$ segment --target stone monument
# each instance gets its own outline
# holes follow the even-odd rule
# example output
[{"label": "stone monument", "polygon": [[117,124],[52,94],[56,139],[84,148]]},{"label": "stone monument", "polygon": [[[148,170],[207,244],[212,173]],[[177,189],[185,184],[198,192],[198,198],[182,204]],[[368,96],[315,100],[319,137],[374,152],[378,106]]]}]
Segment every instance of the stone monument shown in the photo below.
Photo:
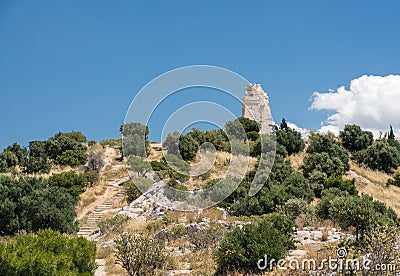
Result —
[{"label": "stone monument", "polygon": [[260,84],[250,84],[246,86],[244,98],[243,96],[242,101],[242,117],[244,117],[258,122],[260,129],[260,134],[270,134],[272,131],[272,118],[269,103],[268,97],[262,88]]}]

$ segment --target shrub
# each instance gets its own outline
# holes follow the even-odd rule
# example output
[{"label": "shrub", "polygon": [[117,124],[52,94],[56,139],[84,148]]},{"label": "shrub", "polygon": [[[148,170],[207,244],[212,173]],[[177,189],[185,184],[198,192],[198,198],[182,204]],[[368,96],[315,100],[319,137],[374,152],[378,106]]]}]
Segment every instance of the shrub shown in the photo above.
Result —
[{"label": "shrub", "polygon": [[400,172],[398,172],[394,174],[392,178],[387,181],[387,186],[393,185],[396,186],[400,187]]},{"label": "shrub", "polygon": [[141,177],[137,177],[132,180],[128,181],[123,184],[124,189],[124,193],[128,204],[135,200],[142,195],[142,191],[146,191],[154,184],[152,180],[147,178]]},{"label": "shrub", "polygon": [[26,173],[30,174],[33,173],[49,173],[51,168],[51,165],[47,157],[45,156],[40,157],[32,156],[25,161],[25,167],[23,171]]},{"label": "shrub", "polygon": [[331,177],[327,179],[326,179],[324,184],[324,188],[326,189],[333,188],[338,188],[343,191],[347,191],[350,195],[356,195],[358,194],[355,183],[355,179],[354,178],[350,180],[344,180],[340,177]]},{"label": "shrub", "polygon": [[197,250],[202,249],[210,248],[210,247],[214,248],[220,241],[223,237],[224,232],[222,228],[221,227],[211,226],[212,227],[208,227],[201,229],[188,229],[188,240]]},{"label": "shrub", "polygon": [[80,194],[84,192],[86,189],[87,184],[87,180],[85,176],[80,174],[78,174],[74,171],[71,171],[67,172],[58,174],[54,174],[49,178],[48,183],[52,186],[56,186],[62,188],[68,193],[75,197],[76,198],[78,198]]},{"label": "shrub", "polygon": [[129,217],[122,215],[118,214],[113,217],[108,219],[106,219],[100,222],[99,225],[100,231],[102,235],[105,235],[109,233],[117,233],[121,231],[124,225],[128,220],[129,222]]},{"label": "shrub", "polygon": [[311,174],[313,170],[317,170],[326,173],[328,177],[333,175],[338,176],[343,174],[350,169],[349,160],[349,156],[346,150],[342,146],[335,138],[335,137],[329,134],[313,134],[310,138],[310,144],[307,150],[307,154],[303,162],[303,171],[305,176],[307,177]]},{"label": "shrub", "polygon": [[294,199],[290,199],[285,203],[284,208],[285,214],[290,218],[294,220],[297,217],[301,215],[306,218],[308,218],[312,219],[315,215],[315,211],[314,207],[310,205],[305,200],[296,198]]},{"label": "shrub", "polygon": [[100,179],[100,177],[97,171],[96,171],[89,169],[83,174],[86,180],[90,187],[97,183]]},{"label": "shrub", "polygon": [[86,136],[80,131],[71,131],[73,132],[65,133],[64,134],[64,135],[75,140],[76,141],[80,143],[85,143],[87,140]]},{"label": "shrub", "polygon": [[290,237],[290,233],[286,233],[280,229],[269,220],[263,220],[256,224],[252,224],[244,225],[243,228],[235,227],[227,233],[221,242],[219,248],[215,251],[214,255],[218,268],[218,273],[228,273],[229,271],[238,270],[244,272],[255,272],[259,271],[257,264],[258,260],[267,256],[268,260],[274,259],[277,260],[284,257],[288,249],[295,247]]},{"label": "shrub", "polygon": [[284,119],[283,118],[279,128],[277,127],[275,128],[275,132],[278,144],[284,147],[288,155],[301,152],[305,148],[305,144],[301,136],[301,133],[287,126],[286,120]]},{"label": "shrub", "polygon": [[351,152],[353,152],[365,149],[373,143],[373,136],[372,132],[368,131],[363,131],[360,126],[356,125],[346,125],[342,131],[340,133],[339,137],[341,138],[343,146],[348,150]]},{"label": "shrub", "polygon": [[164,247],[164,244],[161,240],[137,235],[133,236],[124,232],[116,242],[116,257],[123,268],[127,271],[128,275],[142,276],[153,275],[157,269],[162,270],[166,262],[167,258]]},{"label": "shrub", "polygon": [[37,178],[21,178],[17,180],[4,176],[0,176],[0,204],[0,235],[12,235],[21,230],[36,232],[41,229],[51,229],[67,233],[73,233],[77,231],[76,213],[75,208],[77,200],[63,189],[58,187],[50,187],[45,179]]},{"label": "shrub", "polygon": [[87,159],[86,155],[86,151],[81,149],[76,149],[78,150],[67,150],[58,155],[55,160],[57,164],[63,165],[67,165],[73,167],[74,167],[85,164]]},{"label": "shrub", "polygon": [[363,241],[365,237],[379,225],[394,224],[398,224],[398,219],[393,210],[386,207],[382,202],[373,201],[372,197],[365,195],[360,196],[362,197],[354,196],[339,197],[332,200],[330,204],[329,213],[330,217],[334,219],[342,228],[354,227],[356,231],[356,239]]},{"label": "shrub", "polygon": [[394,147],[389,145],[388,141],[381,140],[375,142],[365,150],[362,150],[353,154],[352,158],[358,163],[363,164],[370,168],[370,169],[382,171],[389,173],[394,169],[397,169],[400,163],[400,154],[398,150]]},{"label": "shrub", "polygon": [[188,160],[193,160],[197,153],[199,149],[199,145],[198,142],[189,135],[181,135],[179,139],[179,151],[181,155],[183,160],[190,161]]},{"label": "shrub", "polygon": [[103,146],[107,146],[114,147],[122,148],[122,138],[118,138],[114,139],[107,139],[100,141],[100,143],[99,144]]},{"label": "shrub", "polygon": [[96,244],[81,237],[76,238],[68,237],[52,230],[41,230],[36,234],[17,235],[15,238],[0,243],[0,275],[7,275],[11,276],[24,275],[28,276],[45,275],[92,275],[97,267],[95,262]]},{"label": "shrub", "polygon": [[100,173],[105,164],[105,163],[102,157],[103,157],[102,150],[101,152],[101,147],[97,146],[93,145],[95,146],[90,146],[88,151],[87,158],[87,168],[90,170],[97,171],[95,172]]}]

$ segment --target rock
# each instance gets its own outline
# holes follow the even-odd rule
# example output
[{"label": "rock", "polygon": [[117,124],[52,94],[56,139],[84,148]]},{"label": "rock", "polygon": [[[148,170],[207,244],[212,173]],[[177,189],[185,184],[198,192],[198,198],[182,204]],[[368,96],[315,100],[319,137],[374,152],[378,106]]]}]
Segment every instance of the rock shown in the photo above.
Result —
[{"label": "rock", "polygon": [[103,242],[100,246],[100,247],[105,248],[111,246],[115,246],[115,242],[112,238],[111,240],[109,240],[105,242]]},{"label": "rock", "polygon": [[288,253],[288,257],[291,258],[300,258],[306,255],[307,253],[307,251],[303,250],[290,250]]},{"label": "rock", "polygon": [[169,235],[167,231],[168,230],[162,229],[161,231],[156,234],[155,234],[154,238],[160,239],[163,240],[169,240]]}]

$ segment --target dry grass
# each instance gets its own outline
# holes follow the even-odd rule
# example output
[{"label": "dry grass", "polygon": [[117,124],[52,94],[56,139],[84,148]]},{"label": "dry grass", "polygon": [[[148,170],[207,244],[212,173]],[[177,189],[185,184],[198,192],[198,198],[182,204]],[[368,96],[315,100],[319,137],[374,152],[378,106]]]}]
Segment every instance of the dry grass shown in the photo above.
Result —
[{"label": "dry grass", "polygon": [[378,184],[385,185],[390,176],[384,173],[377,171],[371,170],[360,165],[355,163],[354,161],[350,161],[350,169],[355,172],[359,175],[364,177],[376,184]]},{"label": "dry grass", "polygon": [[104,178],[101,178],[98,184],[95,185],[86,189],[86,191],[80,195],[80,200],[79,204],[77,208],[78,213],[81,211],[90,204],[94,202],[98,197],[104,194],[107,188],[106,182]]},{"label": "dry grass", "polygon": [[293,168],[298,171],[302,171],[301,170],[300,168],[303,162],[303,160],[306,154],[305,149],[304,151],[298,154],[294,154],[288,157],[288,159]]}]

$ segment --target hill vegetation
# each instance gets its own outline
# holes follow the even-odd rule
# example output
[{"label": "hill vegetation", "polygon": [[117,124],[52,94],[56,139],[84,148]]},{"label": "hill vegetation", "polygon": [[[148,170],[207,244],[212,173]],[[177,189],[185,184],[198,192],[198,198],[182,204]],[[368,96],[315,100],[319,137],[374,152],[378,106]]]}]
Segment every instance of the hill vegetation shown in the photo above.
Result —
[{"label": "hill vegetation", "polygon": [[[0,273],[6,275],[92,275],[96,266],[94,258],[107,259],[107,270],[115,274],[146,275],[186,267],[181,263],[187,263],[191,272],[206,275],[261,273],[257,263],[260,258],[278,259],[285,258],[290,250],[301,247],[301,241],[295,239],[297,230],[309,227],[323,231],[333,228],[341,229],[351,239],[334,242],[333,248],[341,246],[359,256],[384,240],[371,239],[392,230],[400,225],[399,208],[386,194],[400,194],[400,174],[396,171],[400,164],[400,145],[390,128],[389,134],[374,141],[372,134],[355,125],[347,125],[339,135],[311,133],[306,145],[299,132],[289,127],[285,119],[273,129],[277,143],[259,134],[257,123],[244,117],[225,124],[225,129],[202,131],[195,128],[184,134],[170,133],[163,145],[168,152],[165,156],[152,152],[147,136],[150,129],[136,122],[122,125],[120,129],[124,139],[107,139],[98,144],[88,140],[81,132],[58,133],[44,141],[32,141],[27,149],[15,143],[0,152],[0,213],[2,217],[0,224]],[[118,214],[109,216],[99,224],[97,244],[113,241],[114,245],[95,248],[95,243],[75,236],[78,229],[77,210],[82,194],[95,187],[105,177],[116,177],[108,174],[109,168],[102,153],[105,146],[123,150],[118,166],[126,166],[132,174],[132,179],[124,183],[123,189],[127,203],[144,202],[143,191],[153,187],[153,177],[178,190],[189,192],[211,187],[220,182],[225,184],[205,195],[211,202],[218,201],[218,205],[197,214],[163,209],[153,204],[134,206],[135,211],[147,214],[144,221]],[[231,162],[231,156],[238,156],[249,165],[244,178],[234,175],[223,177]],[[202,173],[191,175],[201,158],[216,157],[212,166]],[[238,187],[223,201],[216,200],[236,183]],[[253,196],[248,195],[253,183],[261,183],[261,189]],[[272,149],[276,148],[276,155],[265,154],[265,148]],[[174,255],[171,250],[183,249]],[[12,256],[20,256],[19,262]],[[277,270],[275,266],[266,269]]]}]

